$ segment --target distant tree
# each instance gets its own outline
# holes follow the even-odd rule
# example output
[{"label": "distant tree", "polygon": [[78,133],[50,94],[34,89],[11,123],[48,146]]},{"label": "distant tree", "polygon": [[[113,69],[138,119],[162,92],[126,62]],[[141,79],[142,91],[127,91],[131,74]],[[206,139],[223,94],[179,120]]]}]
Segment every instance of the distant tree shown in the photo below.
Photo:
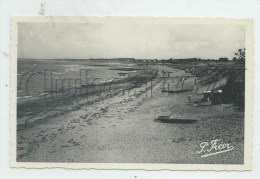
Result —
[{"label": "distant tree", "polygon": [[235,57],[234,56],[232,60],[234,61],[237,61],[237,58]]},{"label": "distant tree", "polygon": [[245,48],[243,49],[239,49],[238,52],[235,53],[235,58],[238,60],[235,60],[239,63],[244,63],[245,61]]},{"label": "distant tree", "polygon": [[228,62],[230,60],[226,57],[222,57],[218,59],[220,60],[218,61],[224,62]]}]

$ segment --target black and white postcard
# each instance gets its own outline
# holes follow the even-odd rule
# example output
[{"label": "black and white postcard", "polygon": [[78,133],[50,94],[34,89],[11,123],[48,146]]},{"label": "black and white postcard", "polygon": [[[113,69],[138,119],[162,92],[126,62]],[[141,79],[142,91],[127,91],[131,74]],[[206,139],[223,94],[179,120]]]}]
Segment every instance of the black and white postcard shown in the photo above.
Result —
[{"label": "black and white postcard", "polygon": [[252,46],[252,20],[246,19],[150,17],[53,17],[16,17],[12,18],[11,97],[11,167],[37,168],[54,167],[96,169],[195,170],[251,170],[253,77]]}]

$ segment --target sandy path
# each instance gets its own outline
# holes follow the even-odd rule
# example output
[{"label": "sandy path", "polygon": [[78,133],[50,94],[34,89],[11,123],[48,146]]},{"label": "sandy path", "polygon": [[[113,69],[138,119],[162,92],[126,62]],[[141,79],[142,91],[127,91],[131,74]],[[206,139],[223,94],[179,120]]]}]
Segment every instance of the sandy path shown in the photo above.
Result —
[{"label": "sandy path", "polygon": [[[137,93],[141,92],[139,96],[135,95],[131,96],[121,93],[118,95],[102,100],[91,105],[84,105],[79,109],[51,119],[46,123],[32,127],[30,130],[22,131],[19,135],[23,142],[17,146],[21,148],[20,156],[18,156],[19,161],[56,162],[96,162],[159,163],[243,163],[243,113],[236,111],[233,107],[225,108],[221,105],[197,107],[188,104],[187,93],[171,94],[160,93],[161,82],[153,86],[153,96],[151,99],[149,91],[146,99],[145,84],[137,89]],[[199,148],[201,142],[214,140],[212,139],[221,139],[230,142],[235,148],[233,151],[205,158],[201,158],[196,152]],[[171,115],[181,118],[189,118],[198,119],[197,123],[189,124],[179,124],[154,122],[157,115]],[[183,73],[183,71],[175,71],[175,73]]]}]

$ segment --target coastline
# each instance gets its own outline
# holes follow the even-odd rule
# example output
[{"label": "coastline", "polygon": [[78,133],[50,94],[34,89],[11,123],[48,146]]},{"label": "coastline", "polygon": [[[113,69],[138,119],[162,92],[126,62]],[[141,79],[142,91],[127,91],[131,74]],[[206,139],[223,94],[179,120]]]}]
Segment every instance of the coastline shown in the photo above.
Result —
[{"label": "coastline", "polygon": [[[244,113],[237,110],[232,106],[227,108],[226,105],[218,105],[198,107],[188,104],[188,92],[180,93],[179,94],[161,93],[161,84],[157,83],[153,88],[153,98],[146,98],[145,83],[135,90],[141,92],[139,96],[120,93],[109,97],[105,96],[99,96],[99,100],[89,103],[84,99],[74,101],[74,108],[66,103],[60,106],[56,110],[66,109],[66,113],[48,118],[38,125],[33,125],[28,128],[30,130],[22,130],[18,131],[17,140],[17,155],[18,162],[57,162],[115,163],[191,163],[198,164],[203,163],[243,164],[243,149],[244,145],[243,141],[244,129]],[[220,139],[230,142],[235,148],[233,152],[225,153],[225,160],[221,159],[218,155],[202,159],[196,152],[199,148],[199,144],[206,140],[210,141],[216,139]],[[169,115],[184,119],[189,118],[197,119],[196,124],[184,124],[162,123],[154,121],[158,115]],[[185,74],[185,70],[171,69],[176,76]],[[73,110],[67,110],[70,106]]]}]

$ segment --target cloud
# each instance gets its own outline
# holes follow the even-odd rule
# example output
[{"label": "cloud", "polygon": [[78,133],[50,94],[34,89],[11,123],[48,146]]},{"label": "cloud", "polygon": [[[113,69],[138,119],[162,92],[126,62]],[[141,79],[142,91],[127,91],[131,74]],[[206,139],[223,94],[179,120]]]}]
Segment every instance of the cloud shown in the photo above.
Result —
[{"label": "cloud", "polygon": [[18,58],[35,58],[39,59],[52,58],[60,59],[63,58],[87,59],[92,58],[115,58],[122,57],[141,58],[145,59],[150,58],[164,59],[171,58],[188,58],[192,57],[205,58],[214,58],[225,57],[232,58],[236,49],[245,47],[245,30],[243,26],[205,25],[179,25],[163,24],[119,23],[115,23],[97,24],[93,23],[79,24],[62,24],[40,23],[20,23],[18,27]]}]

